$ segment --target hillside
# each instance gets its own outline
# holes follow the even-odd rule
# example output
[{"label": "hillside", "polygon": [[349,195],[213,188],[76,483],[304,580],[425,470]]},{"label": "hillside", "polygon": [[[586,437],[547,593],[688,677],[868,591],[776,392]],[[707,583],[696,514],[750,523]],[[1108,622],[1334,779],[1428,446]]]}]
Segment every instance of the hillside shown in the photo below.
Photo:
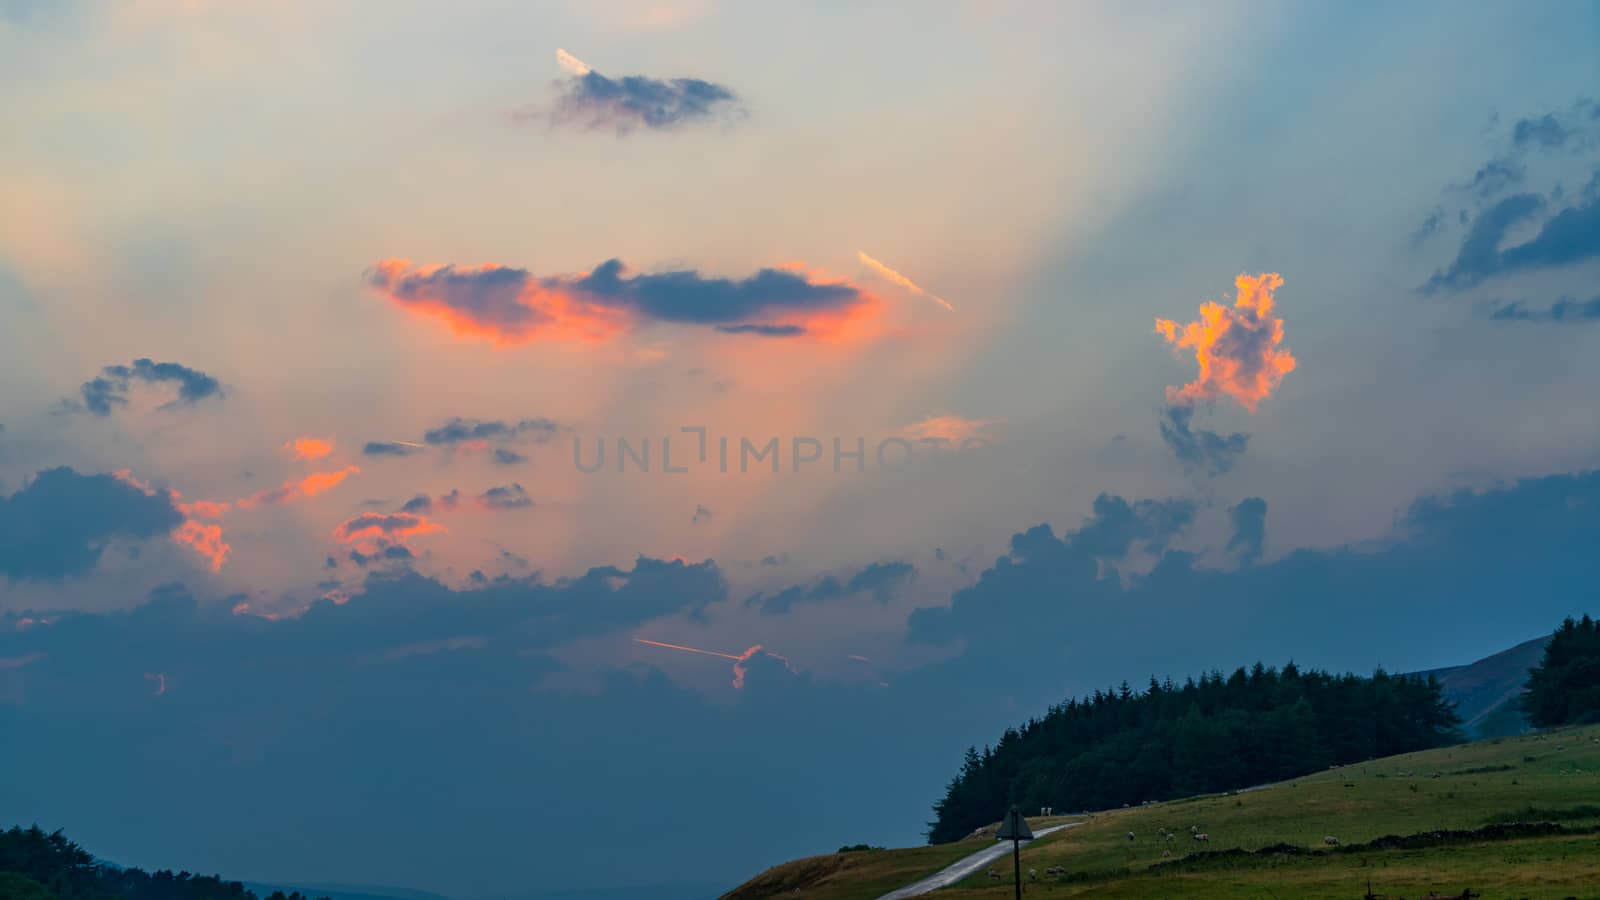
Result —
[{"label": "hillside", "polygon": [[[1186,898],[1261,897],[1354,900],[1368,891],[1390,899],[1459,896],[1465,888],[1492,897],[1600,899],[1600,726],[1536,735],[1493,739],[1363,762],[1250,791],[1205,796],[1086,815],[1083,825],[1042,839],[1022,851],[1023,869],[1065,868],[1065,873],[1027,886],[1030,896],[1116,898]],[[891,887],[884,876],[892,870],[909,883],[984,842],[971,840],[952,845],[818,857],[779,866],[724,895],[724,900],[759,900],[777,896],[825,900],[873,900]],[[980,874],[933,898],[1008,897],[1012,889]],[[1189,838],[1191,827],[1211,836],[1204,845]],[[1551,822],[1538,828],[1510,823]],[[1326,837],[1336,838],[1342,846],[1328,848]]]},{"label": "hillside", "polygon": [[1516,705],[1528,678],[1528,671],[1538,665],[1544,648],[1550,640],[1546,635],[1525,642],[1470,664],[1435,670],[1417,674],[1434,676],[1439,682],[1445,698],[1456,706],[1456,712],[1461,718],[1463,731],[1473,737],[1507,736],[1525,733],[1530,727]]}]

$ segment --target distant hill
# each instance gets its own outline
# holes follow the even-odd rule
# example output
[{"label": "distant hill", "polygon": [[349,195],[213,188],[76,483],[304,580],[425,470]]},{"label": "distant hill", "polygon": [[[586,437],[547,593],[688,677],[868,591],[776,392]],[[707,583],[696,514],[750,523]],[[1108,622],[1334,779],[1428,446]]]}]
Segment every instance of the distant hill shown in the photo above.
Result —
[{"label": "distant hill", "polygon": [[1528,677],[1528,671],[1538,665],[1549,636],[1543,636],[1525,642],[1470,664],[1433,670],[1416,674],[1434,676],[1440,683],[1445,699],[1456,704],[1457,713],[1463,721],[1462,728],[1471,737],[1512,736],[1527,733],[1532,728],[1517,707],[1517,701]]}]

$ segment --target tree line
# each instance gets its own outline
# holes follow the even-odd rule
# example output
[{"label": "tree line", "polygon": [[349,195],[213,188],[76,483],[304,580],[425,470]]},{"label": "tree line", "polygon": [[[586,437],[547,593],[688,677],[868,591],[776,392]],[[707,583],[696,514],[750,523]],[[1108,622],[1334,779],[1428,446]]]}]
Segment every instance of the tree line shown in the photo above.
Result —
[{"label": "tree line", "polygon": [[1568,618],[1557,628],[1545,648],[1540,665],[1531,671],[1521,699],[1521,708],[1531,723],[1540,727],[1588,724],[1600,722],[1600,623],[1586,614],[1579,620]]},{"label": "tree line", "polygon": [[1153,679],[1142,692],[1126,684],[1051,707],[1044,716],[1007,730],[995,745],[967,751],[961,768],[935,806],[928,832],[930,844],[956,840],[997,820],[1012,803],[1026,811],[1048,806],[1064,811],[1108,808],[1240,788],[1294,777],[1335,765],[1445,745],[1461,740],[1458,718],[1433,677],[1395,676],[1378,669],[1371,677],[1302,670],[1291,662],[1279,670],[1258,664],[1225,676],[1216,671],[1178,685]]},{"label": "tree line", "polygon": [[[28,828],[14,827],[0,832],[0,898],[7,900],[262,900],[238,882],[225,881],[218,877],[163,870],[151,874],[136,868],[122,868],[102,863],[59,831],[45,832],[36,825]],[[301,894],[276,891],[265,900],[309,900]]]}]

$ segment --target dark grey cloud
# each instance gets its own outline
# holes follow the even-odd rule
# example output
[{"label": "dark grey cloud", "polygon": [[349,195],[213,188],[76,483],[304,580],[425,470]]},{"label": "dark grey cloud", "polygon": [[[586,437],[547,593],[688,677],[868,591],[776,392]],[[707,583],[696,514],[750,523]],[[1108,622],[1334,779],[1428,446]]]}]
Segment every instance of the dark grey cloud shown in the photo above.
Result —
[{"label": "dark grey cloud", "polygon": [[[991,735],[1070,696],[1126,680],[1185,675],[1262,660],[1331,668],[1410,670],[1460,663],[1541,633],[1592,601],[1593,548],[1600,537],[1600,474],[1581,472],[1422,500],[1408,508],[1393,538],[1355,548],[1295,551],[1264,565],[1212,571],[1172,548],[1142,577],[1102,571],[1087,539],[1030,528],[967,589],[912,614],[909,640],[944,646],[940,662],[851,683],[802,672],[822,655],[787,654],[780,628],[767,628],[761,652],[701,639],[687,615],[728,598],[716,565],[641,559],[630,569],[601,568],[561,582],[484,577],[466,591],[406,571],[371,574],[345,605],[319,601],[301,618],[269,621],[167,590],[129,613],[65,615],[53,624],[21,628],[17,612],[0,612],[0,659],[32,661],[0,670],[0,731],[7,739],[0,790],[12,818],[45,820],[66,807],[85,831],[121,828],[131,807],[148,811],[149,859],[199,851],[207,868],[236,871],[255,856],[208,852],[217,795],[254,812],[230,822],[230,848],[271,846],[278,865],[352,882],[370,874],[459,894],[515,892],[527,877],[520,850],[552,846],[576,873],[550,890],[574,889],[630,846],[630,871],[732,885],[768,861],[839,843],[839,821],[866,823],[871,844],[914,836],[974,735]],[[600,648],[620,648],[647,621],[652,637],[741,654],[746,687],[706,697],[647,665],[583,671],[563,669],[551,651],[588,637]],[[674,809],[674,830],[624,817],[606,823],[614,840],[597,845],[571,826],[612,808]],[[784,829],[726,830],[727,809],[783,809]],[[732,661],[662,650],[660,665],[716,673],[726,686]],[[482,827],[417,837],[416,821],[447,821],[470,808]],[[166,673],[166,695],[153,698],[145,672]],[[715,860],[694,852],[721,827]],[[609,773],[605,779],[571,779],[574,765]],[[843,635],[837,653],[868,652]],[[649,742],[648,765],[640,765],[640,734]],[[530,795],[546,814],[526,815]],[[717,886],[684,897],[716,896]]]},{"label": "dark grey cloud", "polygon": [[476,420],[457,417],[449,420],[440,426],[426,431],[422,439],[424,443],[436,446],[450,446],[468,442],[487,441],[504,441],[525,438],[539,444],[547,443],[559,433],[559,426],[550,420],[542,418],[524,419],[513,423],[501,420]]},{"label": "dark grey cloud", "polygon": [[1478,215],[1449,269],[1435,272],[1422,288],[1427,292],[1470,288],[1490,277],[1567,265],[1600,257],[1600,199],[1591,186],[1576,204],[1562,209],[1544,222],[1535,236],[1524,243],[1501,249],[1505,237],[1512,227],[1528,219],[1549,205],[1545,198],[1535,194],[1516,194],[1503,199]]},{"label": "dark grey cloud", "polygon": [[1502,322],[1539,322],[1570,323],[1600,321],[1600,294],[1587,301],[1579,301],[1570,297],[1563,297],[1546,308],[1530,308],[1520,301],[1506,304],[1495,309],[1490,315],[1491,320]]},{"label": "dark grey cloud", "polygon": [[516,465],[527,462],[528,458],[526,455],[506,448],[495,448],[491,456],[495,463],[501,465]]},{"label": "dark grey cloud", "polygon": [[[473,331],[515,343],[560,328],[592,328],[600,335],[622,327],[655,322],[707,326],[729,334],[793,338],[810,333],[804,322],[790,321],[811,314],[837,311],[873,301],[873,297],[850,283],[816,280],[802,271],[767,267],[740,279],[707,276],[694,269],[634,274],[619,258],[604,261],[586,275],[537,278],[526,270],[495,266],[459,269],[451,265],[417,268],[403,260],[385,260],[367,272],[368,284],[400,305],[469,323]],[[620,322],[617,309],[632,314]]]},{"label": "dark grey cloud", "polygon": [[1525,167],[1514,162],[1499,159],[1489,161],[1476,171],[1470,182],[1461,188],[1482,199],[1487,199],[1523,182],[1526,176]]},{"label": "dark grey cloud", "polygon": [[533,502],[519,482],[513,484],[492,487],[483,492],[477,499],[480,506],[486,509],[497,511],[506,511],[524,509],[533,506]]},{"label": "dark grey cloud", "polygon": [[148,358],[141,358],[128,365],[105,366],[99,376],[83,384],[80,389],[82,399],[81,408],[97,416],[109,416],[116,407],[126,405],[134,381],[149,384],[175,384],[178,390],[178,397],[161,408],[165,409],[185,405],[192,405],[206,398],[222,394],[221,384],[210,375],[174,362],[155,362]]},{"label": "dark grey cloud", "polygon": [[407,501],[401,506],[400,511],[405,513],[418,514],[430,513],[433,509],[433,500],[429,495],[419,494]]},{"label": "dark grey cloud", "polygon": [[1196,506],[1194,502],[1182,499],[1140,500],[1132,503],[1119,496],[1102,493],[1094,501],[1092,514],[1072,537],[1074,548],[1096,557],[1114,560],[1125,558],[1136,543],[1155,553],[1164,552],[1169,542],[1183,532],[1193,522]]},{"label": "dark grey cloud", "polygon": [[184,520],[174,505],[172,496],[165,492],[150,493],[110,475],[83,475],[64,467],[42,471],[21,490],[7,498],[0,496],[0,574],[16,579],[57,579],[90,571],[98,564],[107,541],[116,538],[139,540],[165,536]]},{"label": "dark grey cloud", "polygon": [[1250,496],[1228,510],[1233,532],[1226,546],[1227,553],[1236,554],[1242,565],[1251,565],[1259,560],[1264,550],[1267,505],[1264,499]]},{"label": "dark grey cloud", "polygon": [[845,584],[845,593],[869,593],[881,604],[887,604],[892,597],[893,591],[915,576],[915,568],[906,562],[893,562],[879,563],[875,562],[863,568]]},{"label": "dark grey cloud", "polygon": [[791,325],[736,324],[738,325],[719,325],[715,327],[718,332],[729,334],[751,334],[769,337],[790,337],[803,335],[807,332],[803,326]]},{"label": "dark grey cloud", "polygon": [[1526,151],[1531,149],[1552,150],[1579,145],[1593,138],[1600,129],[1600,106],[1590,99],[1584,98],[1578,100],[1567,109],[1519,119],[1513,124],[1511,131],[1512,146],[1517,151]]},{"label": "dark grey cloud", "polygon": [[738,96],[729,87],[696,78],[660,79],[635,75],[613,79],[593,70],[558,82],[557,104],[550,117],[554,124],[590,130],[609,129],[622,136],[640,128],[659,131],[670,131],[686,125],[742,114]]},{"label": "dark grey cloud", "polygon": [[[1484,491],[1465,491],[1417,500],[1402,514],[1394,537],[1364,546],[1294,551],[1269,563],[1226,571],[1203,568],[1190,553],[1169,549],[1148,574],[1128,580],[1103,570],[1071,533],[1058,539],[1044,524],[1013,537],[1010,549],[969,588],[957,592],[948,606],[919,609],[909,618],[909,640],[940,645],[962,640],[968,649],[961,671],[980,672],[993,684],[1042,653],[1093,656],[1087,671],[1119,671],[1134,679],[1153,672],[1199,671],[1219,640],[1233,648],[1228,658],[1243,661],[1255,654],[1282,655],[1286,634],[1296,634],[1292,655],[1301,660],[1339,658],[1341,641],[1364,640],[1363,659],[1386,662],[1405,659],[1417,629],[1443,628],[1435,640],[1471,642],[1489,652],[1523,635],[1546,633],[1554,621],[1589,604],[1593,542],[1600,539],[1600,471],[1523,480]],[[1265,505],[1247,501],[1236,508],[1235,550],[1254,550],[1257,523],[1264,522]],[[1141,648],[1139,663],[1127,665],[1123,655],[1140,634],[1156,642]],[[1342,623],[1329,627],[1327,609],[1337,609]]]},{"label": "dark grey cloud", "polygon": [[365,443],[362,452],[364,456],[405,456],[417,452],[418,448],[399,442],[381,442],[375,441]]},{"label": "dark grey cloud", "polygon": [[1192,406],[1170,405],[1163,409],[1159,427],[1162,439],[1180,461],[1188,468],[1214,476],[1228,472],[1246,451],[1250,435],[1243,433],[1222,434],[1204,429],[1194,429],[1191,423],[1195,411]]},{"label": "dark grey cloud", "polygon": [[881,605],[887,603],[898,588],[915,576],[915,567],[903,562],[876,562],[866,566],[847,579],[841,579],[835,576],[825,576],[807,584],[794,585],[772,593],[757,593],[747,598],[744,603],[745,608],[758,608],[764,616],[784,615],[803,605],[815,605],[859,594],[868,594]]},{"label": "dark grey cloud", "polygon": [[414,553],[404,545],[394,544],[389,544],[370,554],[364,553],[359,550],[353,550],[348,554],[351,561],[364,568],[378,563],[404,564],[414,559]]},{"label": "dark grey cloud", "polygon": [[552,287],[564,284],[603,304],[630,308],[654,320],[679,323],[725,325],[735,330],[754,324],[761,326],[750,331],[733,330],[729,333],[799,334],[780,324],[750,322],[778,313],[838,309],[862,301],[861,291],[846,283],[811,282],[804,274],[782,269],[763,268],[754,275],[738,280],[703,276],[694,270],[628,275],[625,265],[616,258],[598,265],[590,274],[571,282],[547,281]]}]

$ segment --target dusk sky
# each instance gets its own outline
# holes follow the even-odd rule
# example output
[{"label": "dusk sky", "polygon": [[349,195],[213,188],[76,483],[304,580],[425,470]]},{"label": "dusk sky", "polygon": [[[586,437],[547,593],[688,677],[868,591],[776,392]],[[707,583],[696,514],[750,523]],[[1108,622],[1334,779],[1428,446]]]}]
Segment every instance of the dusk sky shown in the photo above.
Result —
[{"label": "dusk sky", "polygon": [[644,900],[728,887],[770,864],[856,842],[915,844],[962,752],[1073,693],[1256,662],[1405,672],[1474,660],[1593,608],[1593,551],[1600,529],[1600,4],[1071,4],[1018,2],[743,4],[705,0],[407,3],[0,0],[0,767],[0,820],[59,827],[115,862],[258,879],[398,885],[474,899],[580,887],[634,888]]}]

